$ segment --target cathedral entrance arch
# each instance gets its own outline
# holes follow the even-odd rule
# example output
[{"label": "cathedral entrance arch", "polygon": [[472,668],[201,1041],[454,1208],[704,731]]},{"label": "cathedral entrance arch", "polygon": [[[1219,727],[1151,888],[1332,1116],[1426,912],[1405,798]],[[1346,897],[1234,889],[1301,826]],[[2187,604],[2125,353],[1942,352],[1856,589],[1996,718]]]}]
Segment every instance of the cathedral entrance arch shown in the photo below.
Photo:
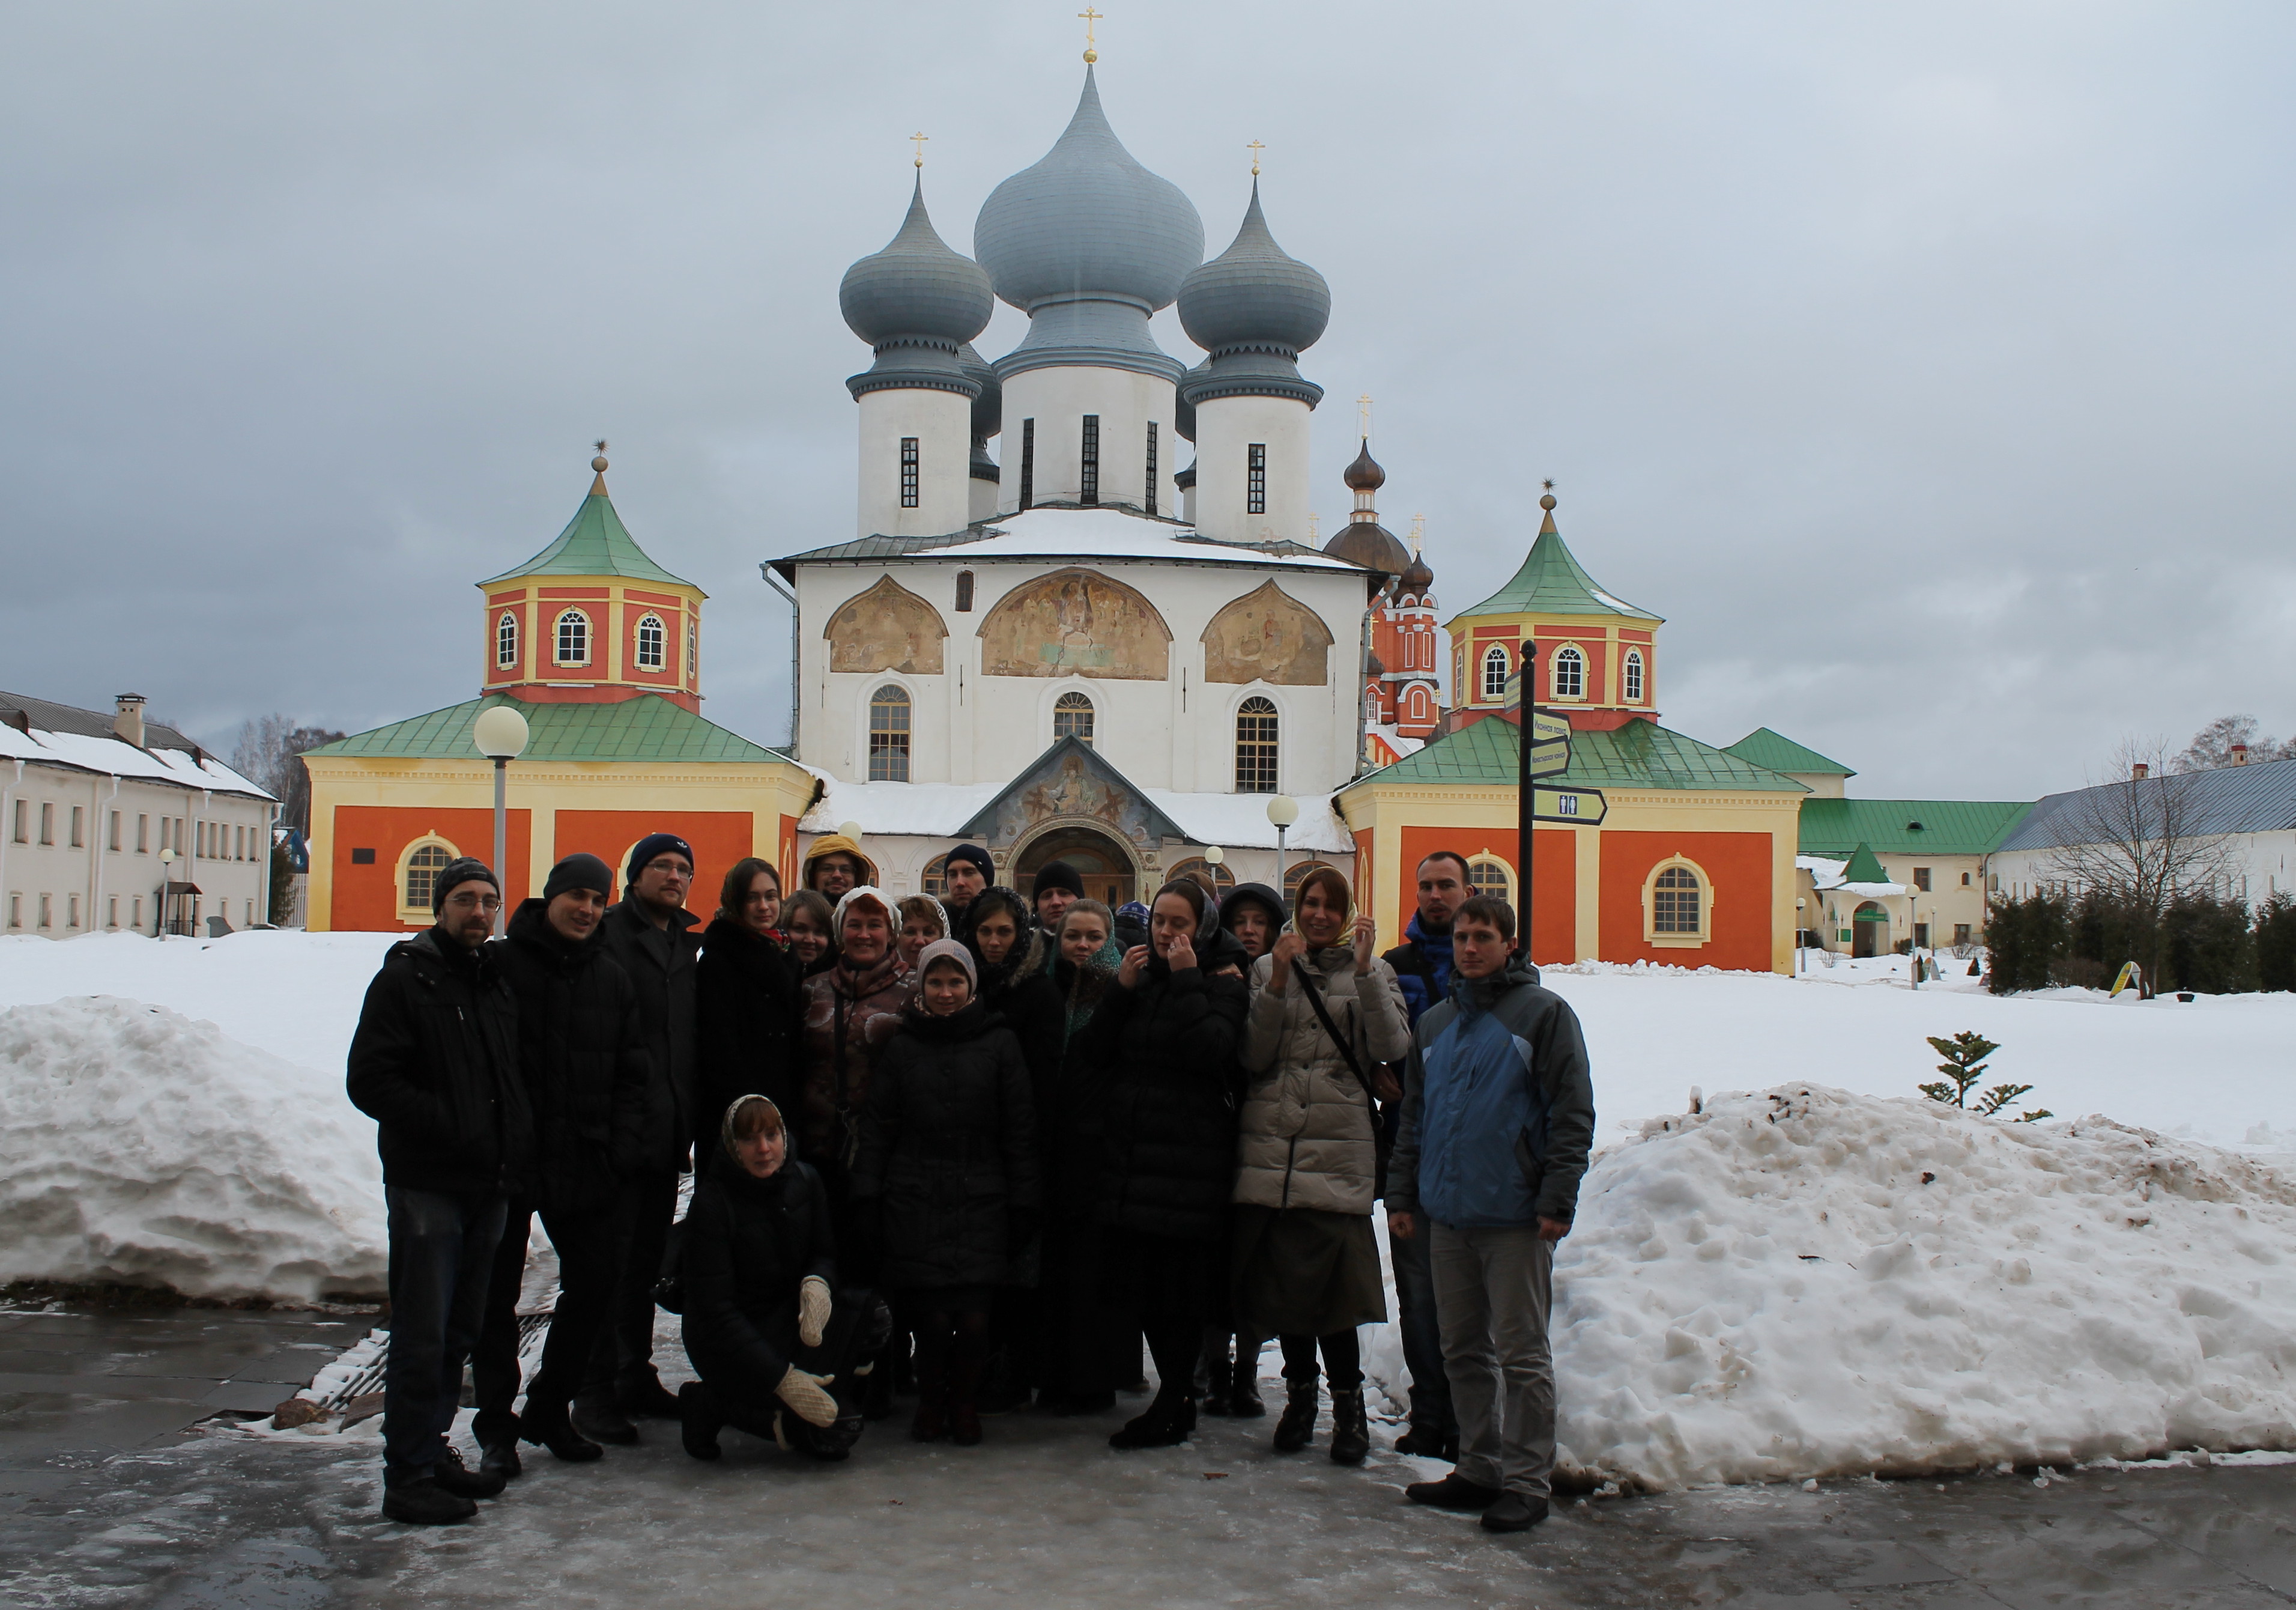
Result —
[{"label": "cathedral entrance arch", "polygon": [[1853,959],[1873,957],[1884,954],[1888,947],[1889,915],[1880,904],[1869,900],[1861,904],[1853,914]]},{"label": "cathedral entrance arch", "polygon": [[1065,861],[1078,873],[1086,898],[1102,901],[1112,909],[1136,898],[1137,869],[1132,854],[1121,842],[1101,829],[1088,826],[1053,824],[1021,848],[1013,857],[1011,883],[1019,892],[1033,900],[1037,870],[1054,860]]}]

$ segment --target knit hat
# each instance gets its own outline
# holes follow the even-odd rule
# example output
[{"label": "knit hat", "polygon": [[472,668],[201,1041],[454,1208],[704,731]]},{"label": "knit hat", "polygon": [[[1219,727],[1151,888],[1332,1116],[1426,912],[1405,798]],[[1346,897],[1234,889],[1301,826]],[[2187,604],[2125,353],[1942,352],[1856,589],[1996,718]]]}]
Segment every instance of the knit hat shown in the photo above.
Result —
[{"label": "knit hat", "polygon": [[840,853],[851,857],[858,869],[859,882],[864,884],[871,883],[876,875],[874,867],[862,852],[857,842],[841,834],[829,834],[817,838],[808,848],[803,858],[800,881],[807,887],[814,887],[813,875],[816,864],[827,856]]},{"label": "knit hat", "polygon": [[961,863],[977,866],[986,882],[994,883],[995,872],[992,858],[982,847],[965,842],[957,846],[947,852],[944,861],[950,867]]},{"label": "knit hat", "polygon": [[552,868],[543,890],[543,899],[546,902],[569,891],[589,891],[611,899],[614,892],[612,874],[603,859],[592,854],[578,852],[562,858]]},{"label": "knit hat", "polygon": [[873,903],[884,914],[890,926],[897,921],[895,903],[882,891],[869,885],[862,885],[850,890],[838,900],[832,914],[832,934],[841,942],[843,922],[849,909],[857,903]]},{"label": "knit hat", "polygon": [[1283,898],[1272,886],[1257,883],[1245,883],[1234,887],[1220,900],[1219,926],[1233,932],[1235,916],[1245,906],[1257,905],[1266,913],[1271,932],[1280,932],[1288,918]]},{"label": "knit hat", "polygon": [[680,836],[666,832],[659,832],[644,837],[632,850],[626,871],[626,880],[634,883],[640,872],[658,857],[667,852],[674,852],[685,858],[689,874],[694,869],[696,861],[690,844]]},{"label": "knit hat", "polygon": [[974,957],[962,942],[942,938],[929,944],[919,954],[916,974],[920,983],[936,963],[943,960],[955,962],[962,967],[971,985],[977,990],[979,982],[978,972]]},{"label": "knit hat", "polygon": [[1065,890],[1080,899],[1086,891],[1079,875],[1069,863],[1059,859],[1047,863],[1036,873],[1032,893],[1038,898],[1048,890],[1056,889]]},{"label": "knit hat", "polygon": [[500,884],[494,873],[483,863],[472,858],[462,857],[451,861],[439,872],[433,883],[432,907],[434,916],[441,912],[447,895],[458,885],[472,881],[482,882],[495,888],[498,898],[500,893]]}]

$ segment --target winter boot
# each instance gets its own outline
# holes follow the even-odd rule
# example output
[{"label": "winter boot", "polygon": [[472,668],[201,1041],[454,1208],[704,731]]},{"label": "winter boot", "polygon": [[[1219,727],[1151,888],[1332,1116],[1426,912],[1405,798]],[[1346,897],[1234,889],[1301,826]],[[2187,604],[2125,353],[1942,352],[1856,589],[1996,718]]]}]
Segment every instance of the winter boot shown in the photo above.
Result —
[{"label": "winter boot", "polygon": [[422,1525],[448,1524],[468,1520],[477,1514],[477,1505],[472,1499],[447,1491],[435,1482],[429,1472],[420,1472],[402,1480],[387,1472],[381,1507],[384,1519],[405,1524]]},{"label": "winter boot", "polygon": [[[560,1461],[586,1462],[602,1458],[603,1447],[576,1431],[564,1405],[537,1407],[530,1402],[528,1411],[521,1417],[519,1435],[526,1442],[548,1449]],[[685,1400],[681,1392],[680,1401],[682,1420]]]},{"label": "winter boot", "polygon": [[1435,1426],[1415,1424],[1395,1443],[1395,1450],[1399,1453],[1426,1458],[1446,1459],[1456,1462],[1457,1443],[1456,1433],[1447,1433]]},{"label": "winter boot", "polygon": [[1228,1416],[1235,1367],[1229,1355],[1233,1334],[1218,1327],[1206,1327],[1196,1376],[1196,1394],[1205,1414],[1219,1417]]},{"label": "winter boot", "polygon": [[480,1472],[482,1476],[489,1473],[499,1475],[506,1481],[516,1478],[523,1473],[517,1446],[520,1433],[514,1431],[499,1435],[494,1440],[481,1443]]},{"label": "winter boot", "polygon": [[577,1398],[570,1412],[570,1422],[573,1428],[586,1438],[596,1442],[631,1446],[640,1442],[636,1427],[611,1398]]},{"label": "winter boot", "polygon": [[1481,1513],[1480,1524],[1484,1530],[1495,1532],[1511,1532],[1527,1530],[1546,1520],[1550,1507],[1545,1499],[1513,1492],[1506,1492]]},{"label": "winter boot", "polygon": [[1365,1401],[1361,1385],[1352,1388],[1333,1388],[1332,1393],[1333,1425],[1329,1453],[1332,1462],[1349,1466],[1361,1465],[1370,1448]]},{"label": "winter boot", "polygon": [[666,1389],[656,1374],[648,1368],[644,1375],[623,1381],[617,1392],[617,1405],[627,1417],[648,1417],[675,1420],[680,1418],[679,1399]]},{"label": "winter boot", "polygon": [[1287,1401],[1274,1433],[1273,1449],[1281,1453],[1299,1452],[1312,1441],[1318,1413],[1317,1379],[1312,1376],[1303,1381],[1286,1378]]},{"label": "winter boot", "polygon": [[1439,1481],[1409,1484],[1405,1489],[1406,1497],[1412,1502],[1449,1510],[1477,1511],[1488,1508],[1502,1498],[1501,1490],[1464,1480],[1453,1470]]},{"label": "winter boot", "polygon": [[695,1381],[682,1384],[679,1392],[681,1442],[689,1457],[706,1461],[717,1460],[722,1453],[717,1438],[724,1422],[712,1394],[702,1382]]},{"label": "winter boot", "polygon": [[439,1460],[431,1468],[431,1479],[441,1489],[455,1495],[477,1499],[496,1498],[504,1490],[507,1480],[499,1471],[480,1470],[472,1472],[463,1465],[459,1451],[450,1444],[444,1444]]},{"label": "winter boot", "polygon": [[1110,1436],[1110,1447],[1119,1450],[1177,1445],[1185,1441],[1195,1426],[1197,1410],[1194,1400],[1184,1394],[1160,1390],[1148,1410]]},{"label": "winter boot", "polygon": [[1267,1412],[1259,1384],[1259,1359],[1263,1344],[1257,1337],[1240,1335],[1237,1339],[1236,1352],[1232,1376],[1233,1384],[1226,1412],[1234,1418],[1243,1419],[1264,1417]]}]

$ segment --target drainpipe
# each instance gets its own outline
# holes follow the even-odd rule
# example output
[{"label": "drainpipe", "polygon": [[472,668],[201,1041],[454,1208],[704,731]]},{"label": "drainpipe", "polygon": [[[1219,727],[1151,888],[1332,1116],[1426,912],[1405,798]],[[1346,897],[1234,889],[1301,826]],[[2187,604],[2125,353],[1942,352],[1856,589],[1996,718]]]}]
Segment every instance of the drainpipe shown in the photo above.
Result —
[{"label": "drainpipe", "polygon": [[791,711],[788,746],[792,759],[797,755],[801,694],[800,681],[801,632],[800,606],[793,591],[776,578],[768,562],[759,563],[761,577],[770,587],[788,602],[792,612],[791,633]]}]

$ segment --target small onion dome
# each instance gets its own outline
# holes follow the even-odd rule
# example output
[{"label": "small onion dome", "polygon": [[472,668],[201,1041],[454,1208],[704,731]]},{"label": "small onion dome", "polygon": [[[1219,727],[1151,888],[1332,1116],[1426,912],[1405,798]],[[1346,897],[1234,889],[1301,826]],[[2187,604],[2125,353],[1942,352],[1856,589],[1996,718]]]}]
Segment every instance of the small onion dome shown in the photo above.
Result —
[{"label": "small onion dome", "polygon": [[1193,489],[1198,484],[1197,464],[1192,459],[1191,464],[1175,476],[1175,486],[1182,491]]},{"label": "small onion dome", "polygon": [[1402,543],[1374,519],[1354,519],[1324,546],[1324,553],[1393,577],[1402,575],[1412,564],[1412,557]]},{"label": "small onion dome", "polygon": [[972,403],[972,431],[976,439],[983,439],[998,434],[1001,429],[1001,385],[994,370],[968,341],[960,347],[957,356],[959,366],[965,376],[980,383],[981,391]]},{"label": "small onion dome", "polygon": [[1326,330],[1331,310],[1330,289],[1318,271],[1283,251],[1266,225],[1255,177],[1249,206],[1237,236],[1226,252],[1193,270],[1178,292],[1180,321],[1191,339],[1214,355],[1238,349],[1276,349],[1292,357],[1314,344]]},{"label": "small onion dome", "polygon": [[1209,375],[1210,363],[1209,358],[1184,374],[1176,389],[1175,429],[1180,436],[1193,443],[1196,436],[1196,411],[1191,390],[1192,384],[1204,380]]},{"label": "small onion dome", "polygon": [[1383,486],[1386,477],[1383,470],[1369,454],[1366,438],[1357,456],[1343,473],[1343,481],[1349,489],[1359,492],[1376,490]]},{"label": "small onion dome", "polygon": [[1111,297],[1138,302],[1152,312],[1172,303],[1187,275],[1203,258],[1203,233],[1200,216],[1179,187],[1144,168],[1122,145],[1105,118],[1090,67],[1071,122],[1043,160],[999,184],[984,203],[976,221],[974,249],[999,298],[1026,312],[1047,301]]},{"label": "small onion dome", "polygon": [[930,337],[955,343],[968,342],[986,327],[994,306],[988,275],[979,264],[947,247],[933,228],[922,201],[921,174],[904,224],[886,248],[851,265],[843,277],[839,296],[844,318],[857,336],[873,345],[898,336]]},{"label": "small onion dome", "polygon": [[1402,573],[1400,586],[1402,593],[1415,596],[1424,596],[1431,587],[1434,575],[1420,554],[1414,554],[1407,567]]}]

